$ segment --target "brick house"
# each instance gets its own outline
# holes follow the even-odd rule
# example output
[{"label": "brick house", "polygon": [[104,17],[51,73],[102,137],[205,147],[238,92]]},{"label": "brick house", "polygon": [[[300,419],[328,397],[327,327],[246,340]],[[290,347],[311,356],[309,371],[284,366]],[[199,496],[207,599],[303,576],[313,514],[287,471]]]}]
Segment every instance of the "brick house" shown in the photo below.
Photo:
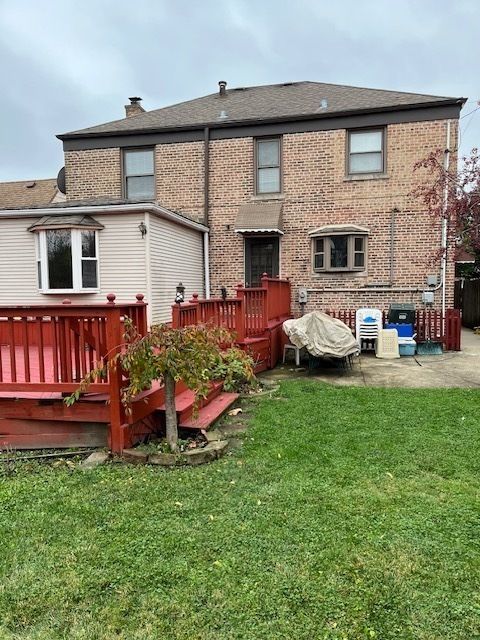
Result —
[{"label": "brick house", "polygon": [[[224,285],[231,294],[239,281],[254,287],[263,272],[291,278],[296,302],[299,288],[307,288],[307,310],[367,306],[387,307],[391,301],[413,301],[419,306],[428,275],[436,275],[435,306],[441,306],[443,286],[446,306],[453,304],[454,252],[448,252],[443,270],[436,261],[441,245],[441,226],[435,226],[411,195],[414,163],[436,149],[449,149],[450,166],[455,166],[459,114],[465,99],[453,98],[307,82],[228,89],[223,81],[216,93],[158,110],[144,111],[139,98],[131,98],[124,119],[58,136],[64,144],[66,203],[52,204],[35,217],[28,210],[22,211],[31,233],[22,219],[23,242],[29,237],[29,259],[43,266],[39,287],[30,283],[26,297],[56,294],[45,283],[49,266],[45,234],[71,220],[77,230],[85,225],[102,284],[127,296],[140,289],[152,303],[151,320],[166,320],[176,281],[183,280],[188,291],[218,295]],[[77,294],[92,299],[106,291],[78,288]],[[35,268],[31,265],[22,272],[36,283]],[[31,236],[37,236],[37,254]],[[84,267],[77,245],[78,260]]]}]

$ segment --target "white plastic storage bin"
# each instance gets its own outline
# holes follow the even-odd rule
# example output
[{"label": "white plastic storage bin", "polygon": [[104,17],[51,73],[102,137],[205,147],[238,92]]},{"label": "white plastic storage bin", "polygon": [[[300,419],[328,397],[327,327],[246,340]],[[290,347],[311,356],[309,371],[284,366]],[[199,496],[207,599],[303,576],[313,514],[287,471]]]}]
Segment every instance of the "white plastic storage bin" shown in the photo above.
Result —
[{"label": "white plastic storage bin", "polygon": [[388,359],[400,358],[398,334],[395,329],[383,329],[379,331],[375,349],[376,356],[379,358]]}]

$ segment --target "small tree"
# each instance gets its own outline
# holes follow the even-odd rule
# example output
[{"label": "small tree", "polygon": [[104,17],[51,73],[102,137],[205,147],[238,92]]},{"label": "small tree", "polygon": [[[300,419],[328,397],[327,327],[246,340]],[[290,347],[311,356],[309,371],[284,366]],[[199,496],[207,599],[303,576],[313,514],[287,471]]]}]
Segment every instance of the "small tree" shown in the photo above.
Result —
[{"label": "small tree", "polygon": [[413,195],[421,201],[433,219],[446,221],[449,244],[461,248],[474,255],[476,263],[480,263],[480,155],[478,150],[474,148],[469,155],[462,158],[459,170],[446,169],[444,159],[445,151],[439,149],[415,164],[415,170],[425,169],[428,174],[424,181],[414,189]]},{"label": "small tree", "polygon": [[141,392],[151,387],[151,383],[156,380],[164,384],[165,392],[166,437],[170,450],[175,453],[178,449],[178,430],[175,400],[175,384],[180,380],[195,393],[195,411],[201,398],[207,396],[212,379],[212,372],[223,371],[226,378],[229,370],[219,365],[225,361],[224,353],[235,352],[235,366],[242,369],[245,380],[253,380],[253,360],[245,353],[232,347],[233,337],[231,333],[222,328],[199,325],[176,329],[163,325],[154,325],[146,336],[139,336],[133,324],[127,320],[126,324],[125,341],[119,353],[110,358],[107,364],[99,366],[85,377],[77,390],[65,400],[67,405],[72,405],[96,378],[106,376],[108,368],[120,367],[128,374],[129,384],[122,389],[122,401],[128,413],[134,398]]}]

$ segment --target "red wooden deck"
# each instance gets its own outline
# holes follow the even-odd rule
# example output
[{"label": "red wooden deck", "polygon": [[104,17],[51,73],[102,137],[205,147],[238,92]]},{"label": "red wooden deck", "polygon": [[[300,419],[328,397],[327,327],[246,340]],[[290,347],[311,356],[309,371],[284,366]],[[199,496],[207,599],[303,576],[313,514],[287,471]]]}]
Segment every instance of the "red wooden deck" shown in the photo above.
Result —
[{"label": "red wooden deck", "polygon": [[177,327],[209,323],[227,328],[235,334],[237,344],[253,356],[257,373],[275,366],[280,358],[286,338],[282,330],[283,321],[291,317],[291,287],[289,279],[271,278],[264,274],[262,278],[262,286],[255,288],[245,288],[241,285],[237,285],[235,298],[219,298],[201,299],[196,295],[188,302],[172,306],[172,326]]},{"label": "red wooden deck", "polygon": [[[121,402],[121,388],[128,382],[119,368],[109,370],[106,378],[94,381],[76,404],[68,408],[63,401],[64,396],[76,390],[84,376],[95,368],[99,361],[106,362],[122,348],[125,317],[131,318],[141,336],[146,332],[146,304],[139,293],[134,304],[117,304],[113,294],[109,294],[107,304],[75,305],[66,300],[64,304],[0,307],[0,447],[39,448],[82,446],[109,446],[114,452],[119,453],[164,424],[164,388],[157,383],[136,398],[128,415]],[[236,298],[201,300],[196,295],[190,303],[173,306],[172,325],[178,327],[201,323],[210,323],[227,327],[235,333],[238,346],[253,353],[258,371],[275,366],[281,352],[283,335],[281,328],[283,320],[290,316],[290,286],[289,281],[265,277],[260,288],[248,289],[238,286]],[[223,393],[221,385],[213,385],[207,399],[201,403],[198,417],[192,418],[194,395],[180,382],[176,387],[178,420],[180,427],[194,429],[207,428],[236,400],[236,395]]]}]

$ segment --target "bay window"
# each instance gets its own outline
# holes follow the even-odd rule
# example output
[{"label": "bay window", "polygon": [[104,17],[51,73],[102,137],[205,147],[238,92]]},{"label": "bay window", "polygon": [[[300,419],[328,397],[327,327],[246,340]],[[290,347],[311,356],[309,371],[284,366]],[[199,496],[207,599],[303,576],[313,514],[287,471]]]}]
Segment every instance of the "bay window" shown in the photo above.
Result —
[{"label": "bay window", "polygon": [[98,235],[96,229],[56,228],[36,231],[38,284],[40,290],[47,293],[87,292],[98,290]]},{"label": "bay window", "polygon": [[326,227],[322,230],[317,230],[310,234],[312,245],[312,263],[313,271],[317,273],[341,271],[364,271],[366,267],[367,243],[368,232],[360,227],[349,226],[343,231],[340,224],[338,227]]}]

